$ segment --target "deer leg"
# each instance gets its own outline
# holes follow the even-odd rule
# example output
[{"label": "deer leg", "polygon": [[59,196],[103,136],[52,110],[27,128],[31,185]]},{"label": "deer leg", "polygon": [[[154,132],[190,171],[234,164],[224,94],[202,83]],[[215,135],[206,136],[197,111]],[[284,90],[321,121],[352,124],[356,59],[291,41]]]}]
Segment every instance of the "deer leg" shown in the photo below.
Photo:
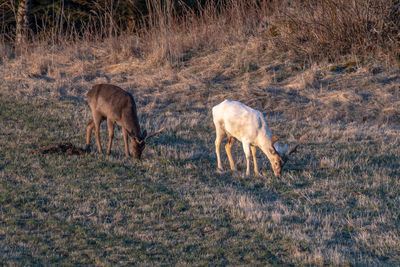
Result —
[{"label": "deer leg", "polygon": [[247,163],[246,170],[246,176],[249,176],[250,174],[250,156],[251,158],[250,149],[250,144],[248,142],[244,141],[242,141],[244,151],[246,158],[246,165]]},{"label": "deer leg", "polygon": [[87,152],[90,148],[90,140],[92,131],[95,126],[93,119],[92,121],[91,119],[87,125],[87,130],[86,141],[86,145],[85,150],[87,150]]},{"label": "deer leg", "polygon": [[109,136],[109,140],[107,152],[108,156],[111,152],[111,149],[112,141],[114,134],[114,122],[113,122],[109,119],[107,119],[107,124]]},{"label": "deer leg", "polygon": [[256,147],[254,146],[250,146],[252,153],[254,164],[254,170],[257,175],[261,175],[260,174],[258,170],[257,160],[256,155]]},{"label": "deer leg", "polygon": [[103,119],[104,118],[100,115],[102,114],[94,113],[93,115],[93,119],[95,126],[95,132],[96,140],[98,148],[99,153],[103,153],[101,146],[100,139],[99,130],[100,132],[100,125]]},{"label": "deer leg", "polygon": [[[128,134],[127,130],[123,127],[122,132],[123,130],[124,143],[125,147],[125,151],[126,157],[129,157],[130,155],[128,145]],[[131,140],[132,142],[132,139]]]},{"label": "deer leg", "polygon": [[229,137],[228,143],[225,145],[225,149],[228,157],[231,169],[232,170],[236,170],[236,168],[233,158],[231,154],[231,148],[235,140],[234,137]]},{"label": "deer leg", "polygon": [[220,146],[222,141],[223,135],[221,131],[217,129],[219,128],[217,126],[216,129],[216,138],[215,143],[217,159],[218,166],[218,170],[221,171],[223,170],[221,161],[220,152]]}]

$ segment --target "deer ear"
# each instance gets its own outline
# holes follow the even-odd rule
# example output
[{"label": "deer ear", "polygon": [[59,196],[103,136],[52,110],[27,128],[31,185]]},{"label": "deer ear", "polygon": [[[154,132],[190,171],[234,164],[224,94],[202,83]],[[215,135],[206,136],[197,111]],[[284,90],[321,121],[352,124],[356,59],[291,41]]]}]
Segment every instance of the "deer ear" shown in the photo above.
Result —
[{"label": "deer ear", "polygon": [[136,136],[132,136],[136,143],[138,143],[138,144],[142,142],[142,141],[139,140]]},{"label": "deer ear", "polygon": [[273,135],[271,138],[272,145],[274,145],[274,143],[278,141],[278,138],[277,137]]}]

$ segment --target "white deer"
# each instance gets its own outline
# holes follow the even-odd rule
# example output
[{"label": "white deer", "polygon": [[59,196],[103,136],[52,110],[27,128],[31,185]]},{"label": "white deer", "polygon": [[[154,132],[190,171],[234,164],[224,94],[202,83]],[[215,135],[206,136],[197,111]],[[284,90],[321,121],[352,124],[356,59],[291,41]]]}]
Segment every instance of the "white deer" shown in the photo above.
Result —
[{"label": "white deer", "polygon": [[220,145],[224,136],[228,136],[228,142],[225,146],[231,169],[236,171],[236,167],[231,154],[231,148],[234,142],[235,138],[242,143],[244,152],[246,156],[247,165],[246,170],[246,176],[250,176],[250,149],[253,156],[255,173],[259,175],[256,157],[256,147],[259,147],[268,158],[274,172],[275,176],[279,176],[283,167],[287,161],[290,154],[296,151],[297,147],[307,138],[307,135],[303,135],[298,143],[287,153],[287,144],[283,148],[277,143],[277,137],[273,136],[262,113],[247,106],[239,102],[231,100],[226,100],[212,108],[212,113],[216,131],[216,137],[215,144],[219,171],[223,170],[221,162],[220,151]]}]

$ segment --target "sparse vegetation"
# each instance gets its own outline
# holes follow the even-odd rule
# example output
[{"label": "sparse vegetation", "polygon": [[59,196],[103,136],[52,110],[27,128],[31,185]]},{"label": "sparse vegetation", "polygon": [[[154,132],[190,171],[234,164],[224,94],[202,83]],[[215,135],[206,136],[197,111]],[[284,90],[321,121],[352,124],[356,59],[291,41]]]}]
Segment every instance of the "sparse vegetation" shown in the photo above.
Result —
[{"label": "sparse vegetation", "polygon": [[[12,25],[3,19],[0,55],[0,265],[125,265],[263,265],[267,264],[324,265],[398,265],[400,261],[400,236],[398,232],[400,213],[400,73],[398,67],[398,1],[330,1],[287,1],[231,1],[226,6],[208,2],[196,11],[152,4],[147,25],[139,30],[126,29],[110,33],[104,28],[75,34],[44,29],[23,46],[13,47]],[[264,112],[273,133],[292,144],[305,132],[310,138],[278,177],[274,176],[266,157],[258,152],[260,170],[264,176],[243,177],[246,162],[238,142],[232,149],[239,171],[217,173],[211,107],[227,98],[237,100]],[[94,84],[103,82],[116,84],[134,94],[141,126],[150,132],[165,124],[166,130],[147,145],[141,162],[125,157],[121,131],[116,131],[112,155],[100,155],[92,141],[92,153],[79,155],[45,154],[39,156],[32,151],[64,141],[83,148],[90,114],[84,95]],[[104,124],[101,131],[102,143],[106,144],[107,132]],[[228,169],[228,161],[222,152],[223,166]],[[324,7],[328,8],[326,17],[320,12]],[[323,29],[334,31],[331,38]],[[357,26],[357,11],[362,19]],[[336,25],[328,20],[337,17]],[[345,32],[346,25],[354,25]]]}]

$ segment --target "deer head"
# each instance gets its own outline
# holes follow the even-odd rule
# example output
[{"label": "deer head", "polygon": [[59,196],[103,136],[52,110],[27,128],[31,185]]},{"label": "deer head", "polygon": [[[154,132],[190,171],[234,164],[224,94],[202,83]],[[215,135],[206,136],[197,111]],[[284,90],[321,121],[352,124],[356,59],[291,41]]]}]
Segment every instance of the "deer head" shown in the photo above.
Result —
[{"label": "deer head", "polygon": [[133,135],[131,135],[133,142],[131,142],[131,150],[133,153],[133,155],[135,158],[140,160],[141,156],[142,153],[145,147],[146,141],[151,138],[154,137],[165,129],[165,128],[163,125],[160,129],[151,134],[147,136],[147,132],[145,129],[142,134],[142,138],[140,139]]},{"label": "deer head", "polygon": [[286,163],[290,158],[289,157],[292,153],[296,152],[299,145],[300,145],[308,138],[308,134],[303,134],[305,135],[301,136],[297,144],[292,147],[288,152],[287,149],[287,145],[285,145],[282,149],[279,145],[278,142],[278,138],[274,136],[273,135],[271,139],[272,143],[272,148],[271,152],[272,156],[271,156],[270,160],[275,176],[279,176],[280,175],[283,168]]}]

